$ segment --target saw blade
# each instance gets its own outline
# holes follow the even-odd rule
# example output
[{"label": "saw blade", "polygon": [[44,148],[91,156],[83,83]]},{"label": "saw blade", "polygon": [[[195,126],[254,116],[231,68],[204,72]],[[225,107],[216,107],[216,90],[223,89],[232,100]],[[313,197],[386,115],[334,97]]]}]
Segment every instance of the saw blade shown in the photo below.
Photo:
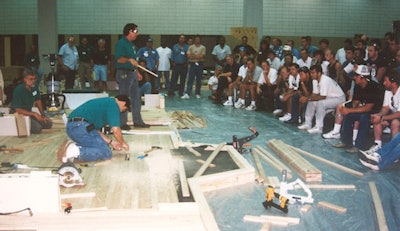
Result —
[{"label": "saw blade", "polygon": [[59,185],[63,186],[68,188],[71,187],[79,185],[84,185],[82,178],[79,176],[79,172],[78,171],[75,167],[69,166],[64,166],[66,167],[62,167],[58,170],[59,178]]}]

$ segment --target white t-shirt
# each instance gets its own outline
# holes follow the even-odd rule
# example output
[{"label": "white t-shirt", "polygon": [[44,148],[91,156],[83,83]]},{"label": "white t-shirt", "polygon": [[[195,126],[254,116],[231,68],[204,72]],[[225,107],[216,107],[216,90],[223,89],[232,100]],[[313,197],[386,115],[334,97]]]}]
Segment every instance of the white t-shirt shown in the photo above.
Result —
[{"label": "white t-shirt", "polygon": [[305,67],[310,68],[312,63],[312,59],[311,57],[307,57],[307,60],[305,61],[302,59],[297,60],[297,64],[298,64],[300,68],[304,66],[307,66]]},{"label": "white t-shirt", "polygon": [[289,76],[288,82],[289,86],[289,89],[298,90],[299,88],[300,80],[300,76],[298,73],[296,77],[295,77],[292,75]]},{"label": "white t-shirt", "polygon": [[212,90],[217,90],[218,86],[218,78],[214,76],[211,76],[208,81],[208,85],[211,85],[212,86]]},{"label": "white t-shirt", "polygon": [[239,76],[243,77],[242,78],[242,82],[245,77],[246,77],[247,71],[247,66],[243,65],[239,68],[238,75]]},{"label": "white t-shirt", "polygon": [[384,97],[383,106],[387,106],[390,108],[391,112],[395,112],[400,111],[400,87],[396,92],[394,96],[392,92],[387,90],[386,89]]},{"label": "white t-shirt", "polygon": [[170,61],[172,52],[170,48],[166,47],[164,48],[160,46],[156,50],[159,55],[159,62],[158,71],[169,71],[170,69]]},{"label": "white t-shirt", "polygon": [[[269,80],[272,85],[276,85],[277,76],[277,72],[274,68],[270,68],[269,72],[267,77],[268,77]],[[267,83],[266,82],[264,76],[264,72],[262,72],[259,77],[258,82],[258,83],[262,85]]]},{"label": "white t-shirt", "polygon": [[320,80],[319,83],[319,87],[320,93],[318,93],[322,96],[326,96],[328,98],[332,98],[341,97],[345,95],[343,91],[337,82],[328,76],[324,75],[322,75]]}]

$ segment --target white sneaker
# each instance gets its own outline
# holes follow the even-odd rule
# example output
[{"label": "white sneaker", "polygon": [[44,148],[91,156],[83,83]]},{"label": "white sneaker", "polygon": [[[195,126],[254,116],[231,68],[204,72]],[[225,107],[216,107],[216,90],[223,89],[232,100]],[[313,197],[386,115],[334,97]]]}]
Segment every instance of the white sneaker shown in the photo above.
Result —
[{"label": "white sneaker", "polygon": [[374,152],[362,151],[361,149],[360,152],[361,153],[368,159],[377,162],[375,163],[379,163],[381,158],[381,157],[378,153]]},{"label": "white sneaker", "polygon": [[322,135],[323,138],[326,139],[340,139],[341,135],[340,137],[340,131],[339,133],[335,133],[333,130],[329,132]]},{"label": "white sneaker", "polygon": [[371,170],[378,171],[379,171],[379,167],[376,165],[371,164],[361,159],[358,160],[365,166],[371,169]]},{"label": "white sneaker", "polygon": [[256,109],[256,107],[257,106],[253,105],[250,104],[247,108],[246,106],[246,110],[250,110],[251,111]]},{"label": "white sneaker", "polygon": [[303,124],[299,126],[298,125],[298,129],[303,130],[307,130],[311,129],[311,126],[307,124],[303,123],[305,124]]},{"label": "white sneaker", "polygon": [[191,97],[187,94],[183,94],[185,95],[181,96],[181,99],[189,99]]},{"label": "white sneaker", "polygon": [[322,128],[316,127],[316,126],[312,128],[307,130],[308,133],[313,134],[321,134],[322,132]]},{"label": "white sneaker", "polygon": [[228,100],[222,105],[227,106],[233,106],[233,102],[229,100]]},{"label": "white sneaker", "polygon": [[374,153],[381,148],[381,145],[379,145],[376,143],[370,147],[371,148],[363,152],[369,153],[367,154],[372,154]]},{"label": "white sneaker", "polygon": [[199,99],[202,97],[198,94],[196,94],[196,98]]},{"label": "white sneaker", "polygon": [[278,115],[278,114],[282,113],[282,109],[275,109],[273,112],[274,115]]},{"label": "white sneaker", "polygon": [[284,116],[280,117],[279,116],[279,120],[283,122],[288,121],[291,119],[291,114],[290,113],[286,113]]},{"label": "white sneaker", "polygon": [[237,101],[234,106],[235,108],[240,109],[238,108],[243,108],[246,106],[239,101]]},{"label": "white sneaker", "polygon": [[390,127],[386,127],[385,129],[384,127],[383,133],[386,134],[391,134],[391,130]]},{"label": "white sneaker", "polygon": [[74,158],[76,158],[80,155],[80,151],[78,146],[74,142],[70,142],[67,147],[66,149],[65,156],[63,156],[62,161],[64,163],[69,162],[67,161],[73,162]]}]

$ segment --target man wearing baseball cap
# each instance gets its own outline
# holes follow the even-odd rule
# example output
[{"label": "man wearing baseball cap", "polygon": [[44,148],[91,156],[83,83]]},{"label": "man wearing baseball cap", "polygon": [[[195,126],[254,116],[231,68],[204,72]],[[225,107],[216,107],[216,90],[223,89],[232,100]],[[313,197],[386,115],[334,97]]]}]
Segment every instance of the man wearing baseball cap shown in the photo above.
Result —
[{"label": "man wearing baseball cap", "polygon": [[[351,102],[340,108],[336,113],[336,118],[344,117],[342,125],[343,127],[341,133],[341,143],[335,145],[335,147],[342,148],[349,148],[345,151],[352,153],[356,153],[360,150],[365,150],[366,148],[370,125],[371,114],[379,112],[382,105],[384,91],[380,88],[376,82],[372,81],[368,66],[364,65],[358,65],[355,72],[354,80],[356,85],[354,90],[354,94]],[[358,121],[358,132],[353,147],[353,126],[356,121]],[[336,119],[335,123],[337,123]]]}]

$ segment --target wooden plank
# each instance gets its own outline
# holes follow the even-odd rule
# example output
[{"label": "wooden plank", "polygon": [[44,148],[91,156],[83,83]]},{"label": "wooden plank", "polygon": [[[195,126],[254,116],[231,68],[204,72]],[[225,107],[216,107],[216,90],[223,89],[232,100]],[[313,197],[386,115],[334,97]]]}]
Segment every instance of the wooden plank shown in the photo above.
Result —
[{"label": "wooden plank", "polygon": [[[200,159],[196,159],[196,162],[200,164],[204,164],[206,162],[204,160]],[[217,166],[214,164],[209,164],[208,167],[210,168],[214,168]]]},{"label": "wooden plank", "polygon": [[321,157],[315,155],[300,149],[286,144],[287,146],[296,151],[300,154],[317,160],[331,166],[348,173],[358,176],[363,176],[364,174],[362,173],[349,168],[333,162],[325,159]]},{"label": "wooden plank", "polygon": [[318,202],[318,206],[319,206],[333,210],[339,213],[345,213],[347,212],[347,208],[343,207],[327,202],[323,201],[319,201],[321,202]]},{"label": "wooden plank", "polygon": [[222,148],[224,145],[225,147],[225,143],[220,143],[222,144],[219,144],[216,150],[212,152],[210,156],[208,157],[206,161],[200,168],[196,173],[194,176],[194,177],[198,177],[202,175],[206,170],[207,169],[209,164],[211,164],[211,163],[218,154]]},{"label": "wooden plank", "polygon": [[220,230],[218,226],[214,217],[214,215],[204,195],[200,185],[198,181],[200,177],[198,178],[189,178],[188,181],[193,197],[198,204],[200,212],[200,215],[202,219],[203,223],[206,227],[207,230],[217,231]]},{"label": "wooden plank", "polygon": [[[233,161],[237,164],[239,168],[253,168],[253,166],[249,164],[247,160],[232,146],[230,145],[226,145],[226,150],[229,154]],[[223,149],[224,148],[220,149],[223,150]]]},{"label": "wooden plank", "polygon": [[266,224],[265,222],[260,230],[261,231],[269,231],[271,228],[272,223],[270,222],[266,222]]},{"label": "wooden plank", "polygon": [[238,169],[224,172],[207,175],[199,177],[198,182],[203,192],[205,192],[239,185],[254,182],[255,176],[255,170],[252,166],[251,168]]},{"label": "wooden plank", "polygon": [[287,172],[287,179],[291,179],[292,177],[292,173],[290,168],[284,164],[282,162],[260,146],[256,146],[256,150],[261,158],[274,168],[280,173],[284,170],[288,171]]},{"label": "wooden plank", "polygon": [[264,169],[261,163],[259,156],[256,149],[252,149],[251,153],[254,161],[255,163],[256,170],[260,178],[263,179],[263,183],[268,184],[269,184],[269,181]]},{"label": "wooden plank", "polygon": [[188,185],[186,175],[186,173],[183,160],[179,159],[178,160],[179,173],[181,188],[182,196],[185,197],[190,197],[190,194]]},{"label": "wooden plank", "polygon": [[257,222],[262,223],[269,222],[273,224],[274,225],[278,225],[287,226],[290,224],[292,225],[299,224],[300,220],[300,218],[289,217],[275,216],[265,216],[267,215],[257,216],[245,215],[243,219],[246,221]]},{"label": "wooden plank", "polygon": [[201,153],[200,153],[192,148],[192,147],[188,145],[184,146],[186,147],[186,149],[196,156],[199,157],[201,156]]},{"label": "wooden plank", "polygon": [[271,139],[267,144],[270,148],[280,156],[286,163],[290,165],[305,182],[311,182],[315,181],[320,182],[322,181],[322,172],[317,168],[310,163],[293,150],[289,148],[286,144],[279,140]]},{"label": "wooden plank", "polygon": [[95,197],[96,195],[96,193],[94,192],[88,192],[84,193],[78,193],[62,194],[60,195],[60,199],[64,199],[77,198],[82,198],[82,197],[86,198]]},{"label": "wooden plank", "polygon": [[369,186],[371,193],[375,209],[377,218],[378,220],[379,230],[381,231],[385,231],[389,230],[387,224],[380,198],[378,191],[376,187],[375,182],[371,181],[369,182]]},{"label": "wooden plank", "polygon": [[300,209],[301,212],[307,212],[311,210],[312,206],[313,205],[307,204],[305,205],[303,205]]},{"label": "wooden plank", "polygon": [[[307,184],[306,186],[311,189],[329,190],[356,190],[356,186],[354,185],[343,185],[339,184],[337,185],[333,185],[315,184]],[[295,186],[295,189],[300,188],[302,187],[298,185],[299,186]]]},{"label": "wooden plank", "polygon": [[[18,136],[23,137],[28,136],[30,132],[26,129],[28,129],[26,125],[25,116],[21,114],[16,113],[14,114],[17,128],[18,134]],[[30,120],[29,118],[28,121]]]}]

